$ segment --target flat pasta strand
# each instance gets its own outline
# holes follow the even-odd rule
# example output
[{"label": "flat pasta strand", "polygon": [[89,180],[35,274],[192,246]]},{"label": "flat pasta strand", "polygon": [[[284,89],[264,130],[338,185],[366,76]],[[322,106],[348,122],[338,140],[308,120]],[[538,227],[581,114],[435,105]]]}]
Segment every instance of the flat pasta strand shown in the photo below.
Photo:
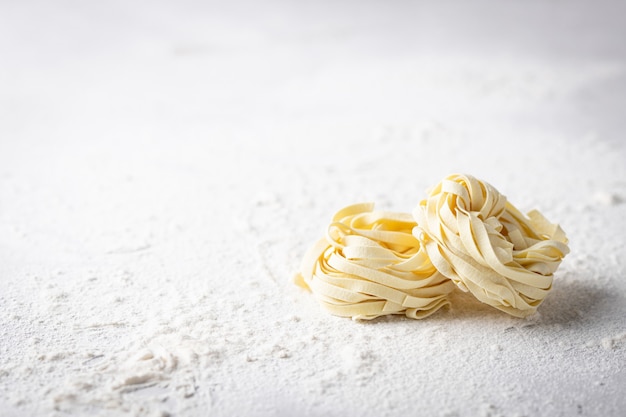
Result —
[{"label": "flat pasta strand", "polygon": [[416,224],[411,214],[381,211],[374,211],[371,203],[348,206],[338,211],[333,217],[325,237],[314,244],[304,257],[296,283],[312,292],[323,308],[335,315],[367,320],[390,314],[403,314],[410,318],[419,319],[429,316],[449,303],[447,296],[454,288],[454,284],[438,271],[430,261],[425,249],[411,232]]}]

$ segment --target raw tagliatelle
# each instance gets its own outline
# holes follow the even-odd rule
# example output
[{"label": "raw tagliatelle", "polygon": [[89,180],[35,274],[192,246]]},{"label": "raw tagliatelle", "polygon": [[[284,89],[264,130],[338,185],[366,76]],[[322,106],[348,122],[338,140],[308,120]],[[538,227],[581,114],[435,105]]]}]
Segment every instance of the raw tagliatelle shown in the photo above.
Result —
[{"label": "raw tagliatelle", "polygon": [[414,230],[414,234],[425,248],[431,261],[440,273],[449,278],[464,291],[469,291],[481,301],[517,317],[524,317],[534,313],[552,287],[553,275],[562,259],[569,251],[565,234],[560,227],[549,223],[545,217],[535,210],[524,215],[510,203],[494,187],[471,176],[455,174],[447,177],[433,188],[429,196],[418,205],[414,212],[414,217],[418,225]]},{"label": "raw tagliatelle", "polygon": [[424,318],[449,303],[446,296],[454,289],[454,284],[436,270],[418,240],[411,233],[416,224],[410,214],[379,211],[373,211],[373,204],[366,203],[349,206],[336,213],[328,227],[326,237],[319,240],[305,255],[296,283],[311,290],[315,297],[326,310],[335,315],[350,317],[354,319],[371,319],[388,314],[403,314],[411,318]]}]

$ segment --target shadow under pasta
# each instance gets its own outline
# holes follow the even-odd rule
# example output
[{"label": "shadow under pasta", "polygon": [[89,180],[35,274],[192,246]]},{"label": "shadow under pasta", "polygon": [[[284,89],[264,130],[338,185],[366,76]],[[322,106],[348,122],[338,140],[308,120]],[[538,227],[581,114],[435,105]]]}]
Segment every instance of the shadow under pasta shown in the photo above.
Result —
[{"label": "shadow under pasta", "polygon": [[603,316],[604,306],[609,305],[613,299],[621,297],[621,295],[615,293],[606,288],[599,287],[591,282],[586,282],[583,280],[555,280],[552,291],[538,310],[541,315],[541,324],[551,324],[570,325],[585,320],[592,320],[599,316]]}]

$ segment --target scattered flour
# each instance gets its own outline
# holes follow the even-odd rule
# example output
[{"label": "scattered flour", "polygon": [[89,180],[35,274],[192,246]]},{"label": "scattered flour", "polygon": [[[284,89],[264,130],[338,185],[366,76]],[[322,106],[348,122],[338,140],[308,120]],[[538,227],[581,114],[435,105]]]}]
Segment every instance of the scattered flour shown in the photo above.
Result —
[{"label": "scattered flour", "polygon": [[[626,328],[625,239],[626,153],[623,114],[626,80],[621,12],[613,2],[601,5],[518,4],[425,2],[418,6],[343,2],[294,5],[273,1],[260,7],[250,2],[244,6],[134,2],[109,5],[4,2],[0,8],[0,50],[4,58],[0,76],[0,242],[0,408],[3,417],[46,416],[390,416],[620,416],[626,408]],[[422,321],[387,316],[364,324],[328,315],[291,280],[308,245],[320,234],[332,212],[354,201],[375,201],[378,208],[411,212],[427,187],[451,172],[468,172],[491,183],[524,210],[539,209],[567,232],[572,250],[555,276],[554,289],[533,317],[516,320],[456,290],[451,306]],[[449,21],[458,31],[442,33],[439,20]]]}]

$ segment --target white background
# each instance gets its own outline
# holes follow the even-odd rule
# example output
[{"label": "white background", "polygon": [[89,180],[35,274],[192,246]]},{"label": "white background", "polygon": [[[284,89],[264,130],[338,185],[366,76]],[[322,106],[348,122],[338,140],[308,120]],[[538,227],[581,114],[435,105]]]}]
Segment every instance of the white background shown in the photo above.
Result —
[{"label": "white background", "polygon": [[[626,58],[623,1],[231,2],[4,1],[0,7],[0,407],[7,416],[124,415],[499,416],[620,415],[626,407],[625,339],[626,162]],[[537,208],[567,231],[572,249],[556,276],[553,292],[530,320],[514,319],[456,292],[452,307],[420,322],[392,316],[364,324],[328,315],[291,280],[308,245],[317,240],[334,211],[354,202],[373,201],[381,208],[410,212],[432,185],[451,172],[467,172],[492,183],[523,211]]]}]

